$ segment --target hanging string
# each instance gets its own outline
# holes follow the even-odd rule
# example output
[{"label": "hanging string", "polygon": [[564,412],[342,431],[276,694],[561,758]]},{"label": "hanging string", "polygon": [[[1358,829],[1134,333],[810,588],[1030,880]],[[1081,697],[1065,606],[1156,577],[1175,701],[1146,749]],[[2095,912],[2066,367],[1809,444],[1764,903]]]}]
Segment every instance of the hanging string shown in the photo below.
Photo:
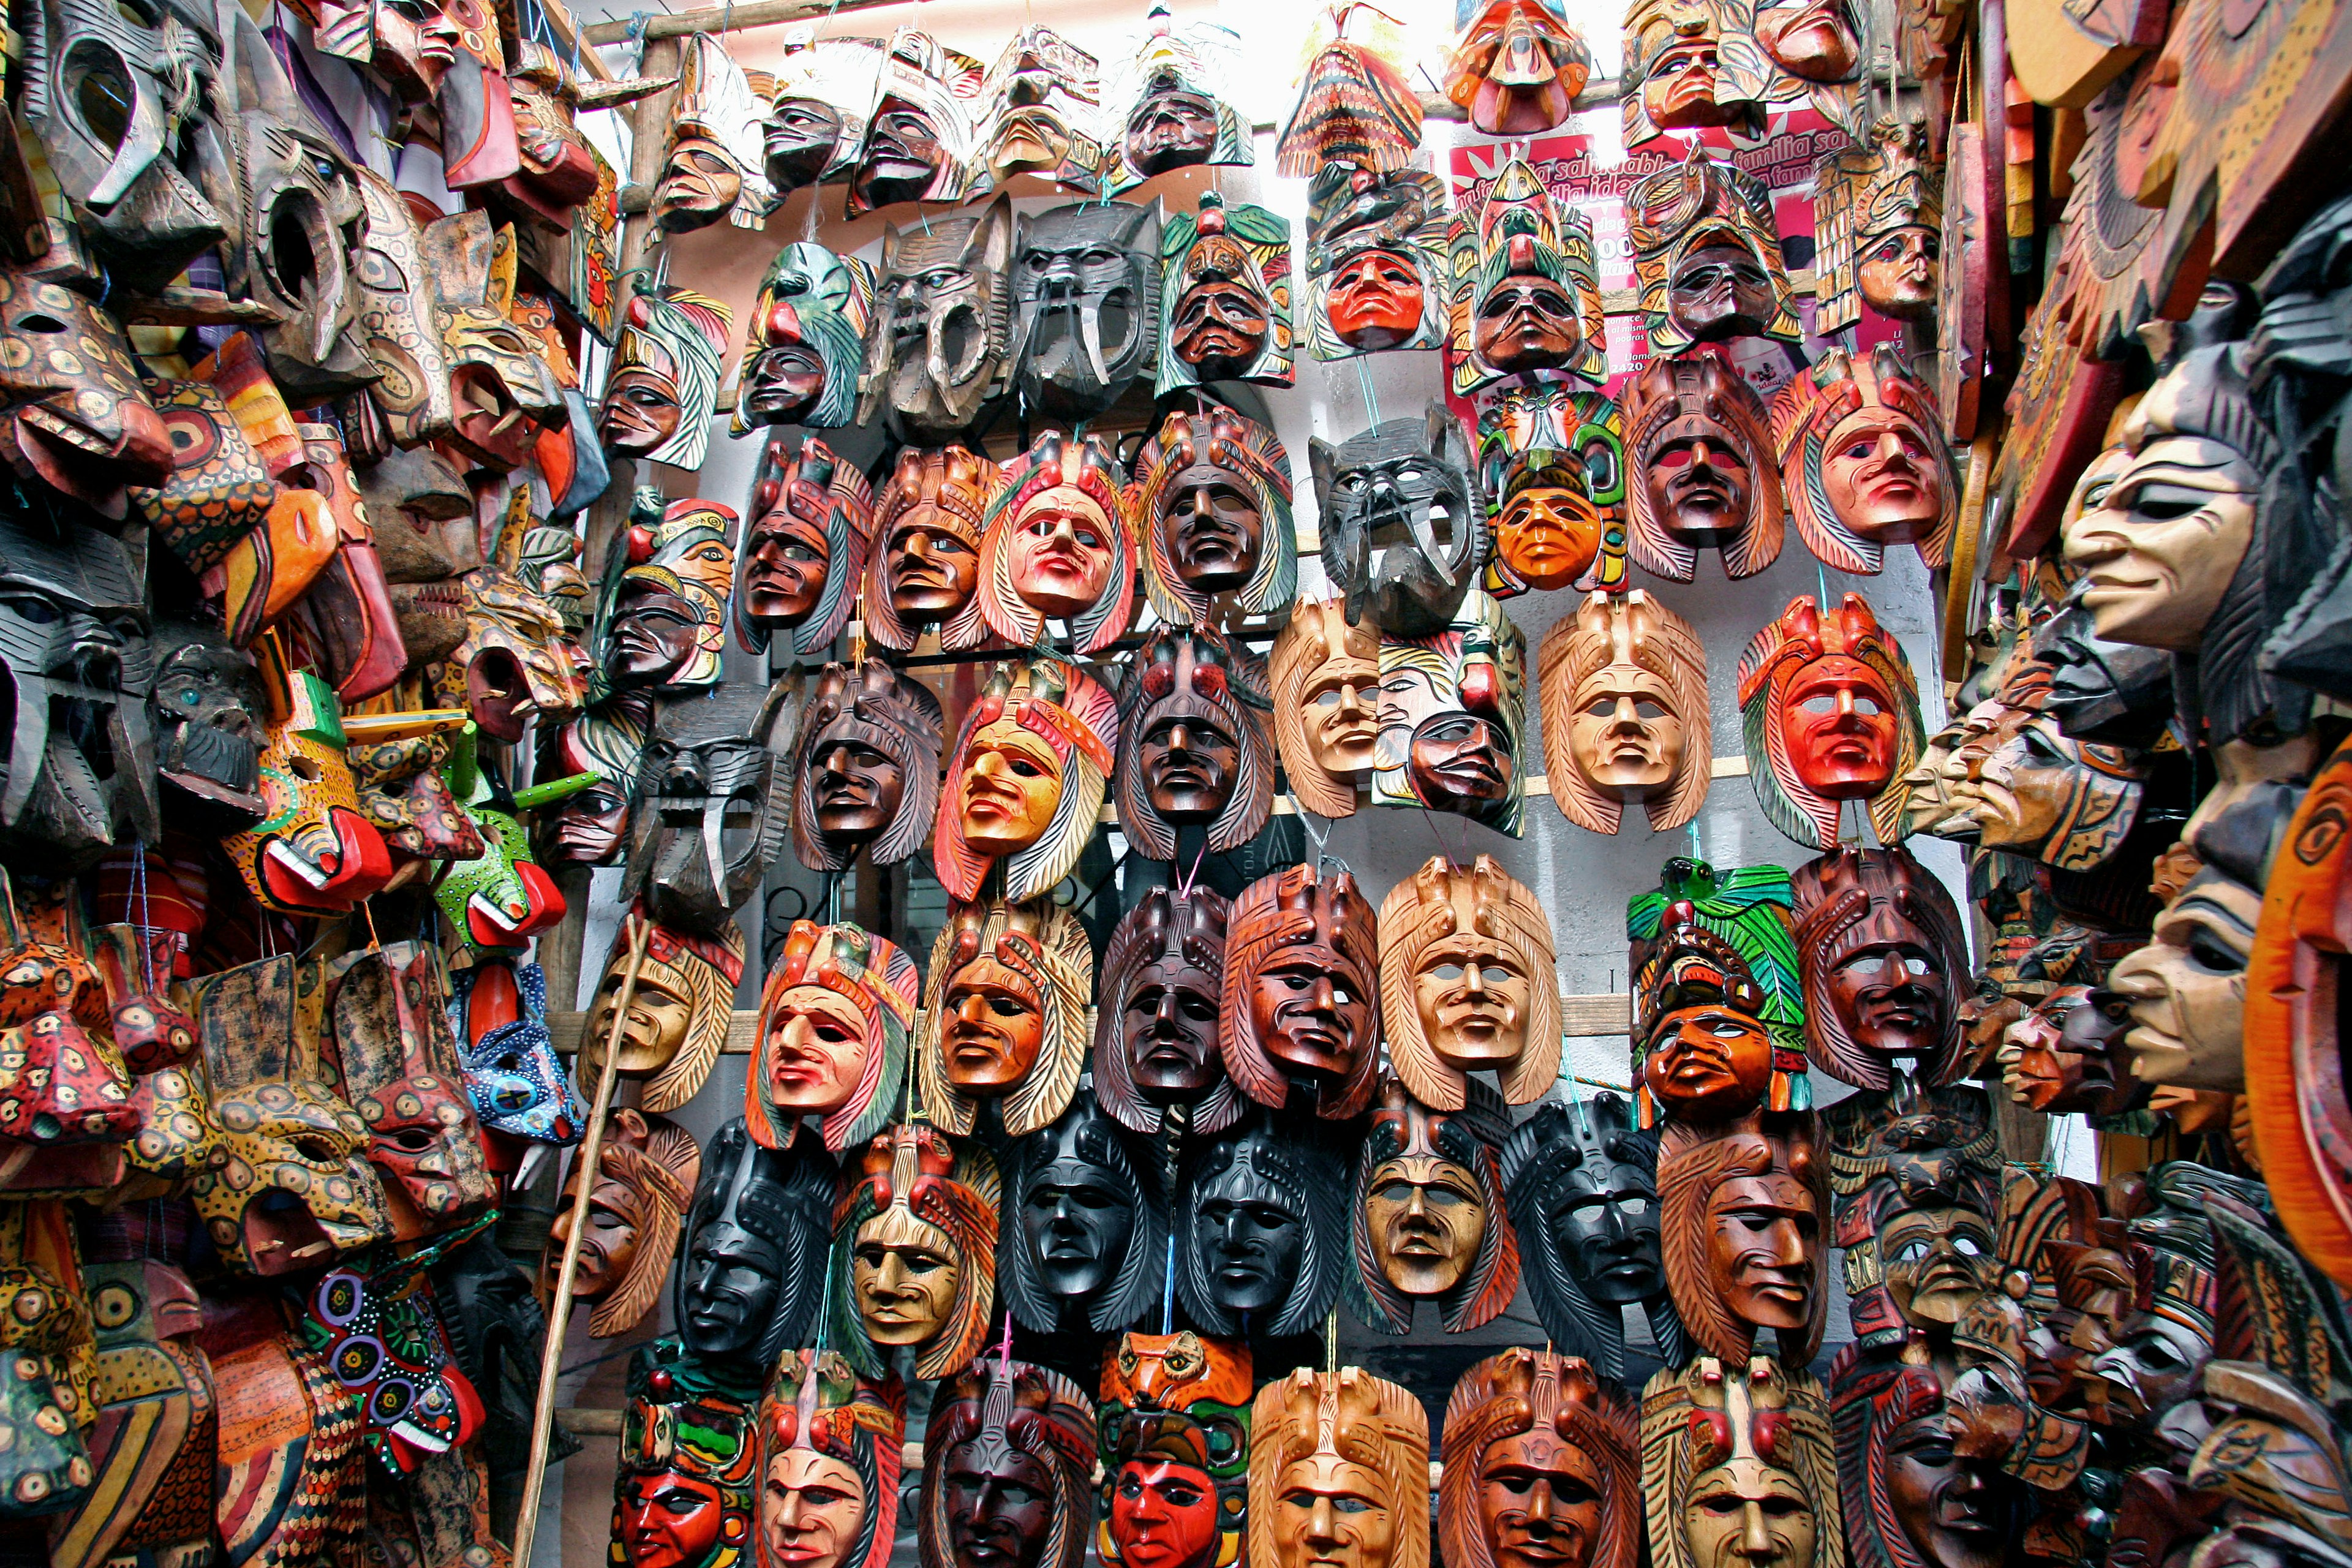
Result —
[{"label": "hanging string", "polygon": [[133,840],[133,896],[138,912],[139,946],[144,990],[152,995],[156,988],[152,959],[152,926],[151,921],[145,850],[143,840]]},{"label": "hanging string", "polygon": [[1369,356],[1360,354],[1353,357],[1369,426],[1375,426],[1381,423],[1376,395],[1369,371]]},{"label": "hanging string", "polygon": [[1168,1239],[1165,1259],[1160,1333],[1164,1335],[1172,1332],[1172,1314],[1175,1288],[1175,1237],[1171,1234]]}]

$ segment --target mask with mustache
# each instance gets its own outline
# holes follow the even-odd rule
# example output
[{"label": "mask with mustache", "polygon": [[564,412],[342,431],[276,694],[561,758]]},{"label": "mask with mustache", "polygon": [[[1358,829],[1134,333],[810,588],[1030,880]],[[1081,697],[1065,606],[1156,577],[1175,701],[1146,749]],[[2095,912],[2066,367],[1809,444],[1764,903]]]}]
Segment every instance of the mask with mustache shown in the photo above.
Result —
[{"label": "mask with mustache", "polygon": [[1166,278],[1160,294],[1158,393],[1218,380],[1243,380],[1264,385],[1288,386],[1295,381],[1295,340],[1291,318],[1291,229],[1288,220],[1265,207],[1226,204],[1218,192],[1202,192],[1196,214],[1179,213],[1166,219],[1161,242]]},{"label": "mask with mustache", "polygon": [[1457,422],[1441,406],[1433,405],[1423,419],[1391,419],[1336,446],[1311,439],[1310,460],[1321,517],[1321,552],[1326,576],[1345,595],[1349,625],[1370,618],[1386,637],[1426,638],[1453,625],[1471,591],[1488,542],[1485,509],[1473,489],[1468,445]]},{"label": "mask with mustache", "polygon": [[1692,581],[1701,548],[1719,548],[1727,575],[1735,579],[1755,575],[1779,557],[1784,537],[1787,513],[1765,405],[1728,361],[1705,353],[1676,358],[1654,357],[1629,382],[1622,397],[1628,475],[1628,551],[1633,561],[1653,574],[1675,582]]},{"label": "mask with mustache", "polygon": [[1011,282],[1014,222],[1009,196],[1001,195],[977,215],[938,219],[913,229],[886,226],[868,357],[870,392],[860,422],[877,411],[902,442],[953,441],[968,431],[1004,377],[1011,336]]},{"label": "mask with mustache", "polygon": [[662,926],[712,936],[732,928],[731,916],[763,879],[786,838],[789,782],[776,749],[783,740],[777,704],[755,689],[722,686],[708,700],[663,705],[642,754],[632,806],[623,897],[643,897],[646,912]]},{"label": "mask with mustache", "polygon": [[1486,1359],[1470,1367],[1454,1384],[1443,1429],[1437,1528],[1446,1563],[1463,1568],[1632,1568],[1639,1561],[1643,1512],[1633,1405],[1581,1359],[1518,1347]]},{"label": "mask with mustache", "polygon": [[871,265],[857,257],[842,257],[813,242],[787,244],[769,268],[751,312],[739,376],[741,389],[733,423],[735,434],[746,434],[757,425],[797,425],[805,428],[834,429],[852,423],[866,367],[866,338],[874,312],[877,285]]}]

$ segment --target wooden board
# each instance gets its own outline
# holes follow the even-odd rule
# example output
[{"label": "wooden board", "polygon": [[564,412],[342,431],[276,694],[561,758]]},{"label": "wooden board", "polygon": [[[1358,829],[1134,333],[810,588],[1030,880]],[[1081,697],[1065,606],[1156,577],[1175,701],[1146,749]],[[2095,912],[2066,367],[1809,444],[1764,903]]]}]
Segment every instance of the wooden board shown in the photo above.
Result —
[{"label": "wooden board", "polygon": [[2011,66],[2016,79],[2036,103],[2053,107],[2082,109],[2143,55],[2163,44],[2170,0],[2094,0],[2087,5],[2059,0],[2007,0],[2005,17]]}]

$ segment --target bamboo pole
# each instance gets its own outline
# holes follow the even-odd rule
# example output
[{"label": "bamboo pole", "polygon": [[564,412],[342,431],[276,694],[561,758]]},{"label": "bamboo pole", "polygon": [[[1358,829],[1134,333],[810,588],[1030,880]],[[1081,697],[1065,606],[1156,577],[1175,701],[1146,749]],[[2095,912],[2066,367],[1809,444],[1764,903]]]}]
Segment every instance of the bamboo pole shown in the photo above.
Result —
[{"label": "bamboo pole", "polygon": [[515,1568],[529,1568],[541,1504],[544,1478],[555,1419],[558,1383],[578,1266],[587,1232],[587,1194],[592,1188],[617,1077],[618,1047],[648,944],[652,921],[638,921],[575,1170],[581,1188],[548,1314],[530,1442],[512,1553]]}]

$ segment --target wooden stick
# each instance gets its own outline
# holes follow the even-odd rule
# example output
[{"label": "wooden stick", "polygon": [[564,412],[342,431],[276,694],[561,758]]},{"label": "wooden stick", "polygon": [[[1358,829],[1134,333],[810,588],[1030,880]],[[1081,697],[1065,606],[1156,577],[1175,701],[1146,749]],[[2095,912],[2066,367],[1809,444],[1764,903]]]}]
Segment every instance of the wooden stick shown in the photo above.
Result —
[{"label": "wooden stick", "polygon": [[611,1103],[616,1085],[619,1046],[652,930],[651,920],[639,920],[632,938],[629,957],[575,1170],[580,1173],[581,1190],[549,1309],[530,1444],[512,1555],[516,1568],[528,1568],[541,1501],[544,1477],[555,1419],[558,1383],[577,1268],[587,1232],[586,1194],[592,1188]]}]

